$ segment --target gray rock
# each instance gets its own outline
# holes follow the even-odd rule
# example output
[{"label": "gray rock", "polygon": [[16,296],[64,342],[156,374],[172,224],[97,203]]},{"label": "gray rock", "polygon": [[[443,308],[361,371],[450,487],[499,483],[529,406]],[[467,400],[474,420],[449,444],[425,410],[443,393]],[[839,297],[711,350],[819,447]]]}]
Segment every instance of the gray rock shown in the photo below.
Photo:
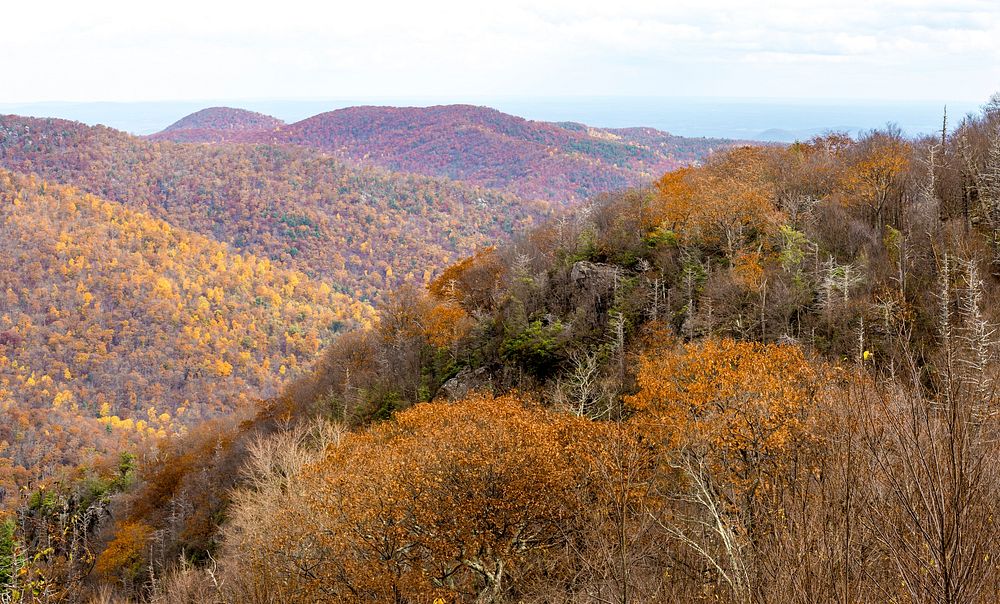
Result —
[{"label": "gray rock", "polygon": [[480,367],[475,369],[465,368],[441,386],[435,396],[435,400],[455,401],[463,398],[472,392],[479,391],[492,392],[493,388],[492,381],[485,367]]},{"label": "gray rock", "polygon": [[573,264],[573,268],[570,272],[569,277],[577,287],[586,288],[592,287],[596,284],[600,284],[608,287],[614,285],[615,277],[621,270],[612,264],[603,264],[582,260]]}]

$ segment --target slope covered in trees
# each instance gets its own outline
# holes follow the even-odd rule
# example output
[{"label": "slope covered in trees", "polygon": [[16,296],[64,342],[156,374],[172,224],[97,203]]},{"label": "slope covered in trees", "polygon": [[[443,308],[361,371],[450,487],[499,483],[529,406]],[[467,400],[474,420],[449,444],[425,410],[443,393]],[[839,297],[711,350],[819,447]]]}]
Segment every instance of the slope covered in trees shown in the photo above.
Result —
[{"label": "slope covered in trees", "polygon": [[354,298],[371,299],[408,278],[421,281],[435,268],[444,266],[490,242],[505,239],[547,213],[546,204],[524,202],[516,198],[439,179],[387,173],[378,168],[353,168],[318,151],[289,146],[231,144],[210,146],[152,142],[104,127],[89,127],[74,122],[6,116],[0,119],[0,166],[23,173],[35,173],[49,181],[77,186],[82,190],[139,209],[176,226],[228,243],[238,251],[250,253],[317,278]]},{"label": "slope covered in trees", "polygon": [[337,331],[366,324],[372,319],[372,309],[299,272],[275,266],[269,259],[238,253],[223,244],[73,188],[50,185],[36,178],[0,171],[0,494],[12,494],[32,480],[148,437],[161,437],[214,416],[229,414],[275,392],[286,379],[300,372]]},{"label": "slope covered in trees", "polygon": [[[943,137],[908,141],[890,128],[855,140],[833,135],[783,148],[742,147],[712,158],[705,166],[667,173],[653,187],[604,198],[445,269],[426,289],[402,288],[386,300],[373,327],[338,335],[315,368],[241,425],[216,424],[172,440],[140,460],[131,495],[112,507],[116,519],[87,530],[55,512],[60,502],[84,514],[79,485],[26,500],[16,544],[57,543],[41,557],[16,563],[25,581],[58,600],[58,589],[110,586],[127,597],[172,602],[396,602],[709,601],[738,603],[931,601],[982,602],[998,600],[1000,478],[992,462],[1000,453],[997,346],[1000,173],[1000,101]],[[132,470],[121,464],[103,471],[105,489]],[[94,534],[85,546],[46,535]]]},{"label": "slope covered in trees", "polygon": [[[392,170],[444,177],[511,193],[527,199],[543,199],[560,203],[587,198],[595,194],[645,184],[663,172],[704,159],[712,150],[726,147],[732,142],[714,139],[689,139],[648,128],[606,130],[573,123],[558,124],[526,120],[485,107],[451,105],[430,107],[353,107],[325,113],[266,132],[252,132],[237,138],[248,141],[296,144],[332,152],[343,158],[382,166]],[[182,141],[194,140],[186,133],[178,134],[168,129],[154,138]],[[222,133],[205,132],[201,140],[210,143],[221,139]]]},{"label": "slope covered in trees", "polygon": [[1000,106],[997,100],[941,138],[907,140],[891,128],[854,140],[835,134],[787,147],[740,147],[661,177],[653,187],[603,197],[445,268],[425,287],[401,287],[383,300],[376,323],[335,337],[311,373],[292,383],[247,422],[212,422],[131,459],[106,464],[56,490],[26,492],[16,528],[7,531],[8,591],[24,601],[29,590],[57,602],[102,588],[132,600],[179,602],[565,602],[983,602],[1000,600],[999,475],[991,461],[1000,454],[997,390],[1000,274]]}]

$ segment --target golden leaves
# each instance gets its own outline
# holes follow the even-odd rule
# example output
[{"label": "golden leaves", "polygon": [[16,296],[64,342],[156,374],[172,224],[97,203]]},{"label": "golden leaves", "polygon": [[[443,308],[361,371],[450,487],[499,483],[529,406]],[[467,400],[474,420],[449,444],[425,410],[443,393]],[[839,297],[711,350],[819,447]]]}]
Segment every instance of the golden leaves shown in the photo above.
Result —
[{"label": "golden leaves", "polygon": [[455,344],[468,334],[473,324],[472,320],[468,315],[458,304],[451,302],[443,302],[434,305],[429,311],[425,320],[424,334],[430,344],[439,348],[446,348]]},{"label": "golden leaves", "polygon": [[658,196],[655,203],[647,209],[645,219],[650,230],[665,228],[676,232],[683,241],[722,246],[731,258],[741,246],[745,237],[753,232],[772,233],[780,224],[781,215],[775,205],[775,187],[769,175],[769,159],[767,150],[755,147],[743,147],[731,150],[713,159],[703,167],[687,168],[666,174],[657,183]]},{"label": "golden leaves", "polygon": [[638,412],[637,421],[651,423],[670,448],[695,450],[717,460],[735,477],[746,476],[754,470],[750,466],[759,462],[780,460],[795,442],[806,437],[811,400],[822,381],[798,347],[727,340],[708,340],[702,343],[685,345],[681,350],[655,353],[642,357],[637,379],[639,391],[625,400]]},{"label": "golden leaves", "polygon": [[476,394],[455,404],[420,404],[365,432],[349,436],[324,459],[307,469],[297,487],[295,517],[281,534],[266,534],[260,538],[285,551],[300,551],[307,542],[312,545],[299,565],[312,565],[316,570],[301,596],[305,600],[323,594],[337,602],[395,592],[430,598],[500,583],[532,555],[556,544],[563,536],[558,526],[573,515],[571,494],[584,472],[573,450],[593,429],[588,421],[540,410],[530,401],[514,394],[497,398]]}]

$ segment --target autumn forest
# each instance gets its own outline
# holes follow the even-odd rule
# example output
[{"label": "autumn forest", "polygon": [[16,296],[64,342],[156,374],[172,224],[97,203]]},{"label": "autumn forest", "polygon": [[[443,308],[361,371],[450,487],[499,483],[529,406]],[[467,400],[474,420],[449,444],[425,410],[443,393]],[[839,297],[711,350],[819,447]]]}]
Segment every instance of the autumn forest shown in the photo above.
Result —
[{"label": "autumn forest", "polygon": [[85,604],[458,603],[970,603],[1000,601],[1000,381],[1000,95],[972,115],[945,118],[934,135],[911,136],[892,125],[855,135],[833,132],[788,145],[677,136],[650,128],[597,128],[573,122],[536,122],[477,106],[351,107],[292,122],[221,106],[200,111],[149,137],[58,119],[0,116],[0,602]]}]

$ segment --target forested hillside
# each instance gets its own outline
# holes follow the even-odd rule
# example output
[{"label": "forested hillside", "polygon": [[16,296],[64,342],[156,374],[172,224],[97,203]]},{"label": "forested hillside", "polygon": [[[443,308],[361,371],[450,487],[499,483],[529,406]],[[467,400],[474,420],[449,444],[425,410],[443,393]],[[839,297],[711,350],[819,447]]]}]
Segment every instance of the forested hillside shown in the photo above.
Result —
[{"label": "forested hillside", "polygon": [[[785,147],[740,146],[661,176],[650,186],[597,197],[515,236],[380,296],[376,319],[331,337],[312,368],[271,397],[264,395],[253,416],[216,418],[117,458],[100,458],[53,483],[20,492],[18,512],[0,527],[0,581],[15,602],[398,602],[725,602],[738,604],[828,602],[988,602],[1000,599],[999,474],[990,461],[1000,456],[997,326],[1000,315],[1000,99],[939,136],[910,140],[892,127],[855,139],[833,134]],[[209,292],[190,291],[164,257],[181,245],[156,245],[153,233],[134,236],[116,222],[113,230],[174,283],[148,286],[180,325],[198,326]],[[70,214],[92,206],[92,224],[116,204],[10,174],[9,224],[20,224],[13,198],[57,211],[60,223],[74,224]],[[76,255],[52,247],[63,295],[79,281]],[[79,372],[66,360],[47,376],[70,387]],[[213,339],[196,353],[208,373],[220,355]],[[85,299],[72,296],[58,312],[85,318]],[[228,146],[176,146],[186,153],[230,153]],[[283,323],[291,320],[253,298],[253,308]],[[41,291],[18,301],[49,306],[52,294]],[[46,335],[67,332],[47,314],[30,324],[56,325]],[[244,295],[227,271],[225,295]],[[67,410],[75,399],[37,403]],[[114,435],[132,433],[96,416]],[[275,148],[236,146],[244,154]],[[145,429],[160,429],[150,412]]]},{"label": "forested hillside", "polygon": [[[337,335],[312,371],[263,404],[250,422],[211,422],[140,456],[96,466],[81,480],[29,495],[10,533],[11,591],[23,600],[31,590],[54,601],[79,601],[84,593],[103,593],[103,601],[206,602],[649,602],[985,602],[1000,599],[998,530],[1000,477],[991,461],[1000,455],[996,392],[1000,203],[1000,100],[939,138],[907,140],[891,128],[853,140],[835,134],[787,147],[741,147],[712,157],[705,165],[667,173],[653,187],[606,196],[440,271],[427,287],[403,286],[386,298],[373,325]],[[109,521],[85,520],[112,511]]]},{"label": "forested hillside", "polygon": [[81,190],[139,209],[176,226],[195,232],[316,278],[355,298],[372,299],[409,278],[421,281],[433,271],[486,244],[506,238],[548,212],[547,205],[439,179],[389,173],[377,168],[353,168],[318,151],[291,146],[230,144],[213,146],[152,142],[104,127],[89,127],[74,122],[6,116],[0,119],[0,167],[23,173],[34,173],[51,182],[78,186]]},{"label": "forested hillside", "polygon": [[196,132],[169,129],[152,137],[161,140],[217,142],[224,139],[281,144],[290,143],[331,152],[339,157],[400,171],[448,178],[517,195],[526,199],[542,199],[558,203],[583,200],[596,194],[647,184],[665,171],[703,160],[715,149],[722,149],[733,143],[719,139],[683,138],[649,128],[613,130],[594,128],[579,123],[551,123],[527,120],[484,107],[450,105],[429,107],[352,107],[321,114],[290,125],[235,134],[223,128]]},{"label": "forested hillside", "polygon": [[[242,144],[211,146],[153,142],[103,127],[89,127],[73,122],[7,116],[0,119],[0,166],[14,171],[3,173],[3,237],[0,241],[0,360],[0,503],[27,486],[95,457],[188,428],[208,418],[224,416],[274,394],[281,382],[309,366],[334,333],[367,323],[373,314],[369,303],[403,282],[425,283],[434,270],[490,242],[504,239],[548,212],[547,206],[438,179],[394,174],[375,168],[353,168],[312,149]],[[219,130],[238,131],[273,126],[266,115],[208,109],[177,124],[174,131]]]},{"label": "forested hillside", "polygon": [[302,371],[337,332],[365,325],[373,318],[372,308],[296,271],[275,266],[270,260],[236,252],[224,245],[105,199],[0,170],[0,411],[0,493],[15,494],[17,487],[139,440],[167,436],[211,417],[228,414],[275,394],[285,380]]}]

